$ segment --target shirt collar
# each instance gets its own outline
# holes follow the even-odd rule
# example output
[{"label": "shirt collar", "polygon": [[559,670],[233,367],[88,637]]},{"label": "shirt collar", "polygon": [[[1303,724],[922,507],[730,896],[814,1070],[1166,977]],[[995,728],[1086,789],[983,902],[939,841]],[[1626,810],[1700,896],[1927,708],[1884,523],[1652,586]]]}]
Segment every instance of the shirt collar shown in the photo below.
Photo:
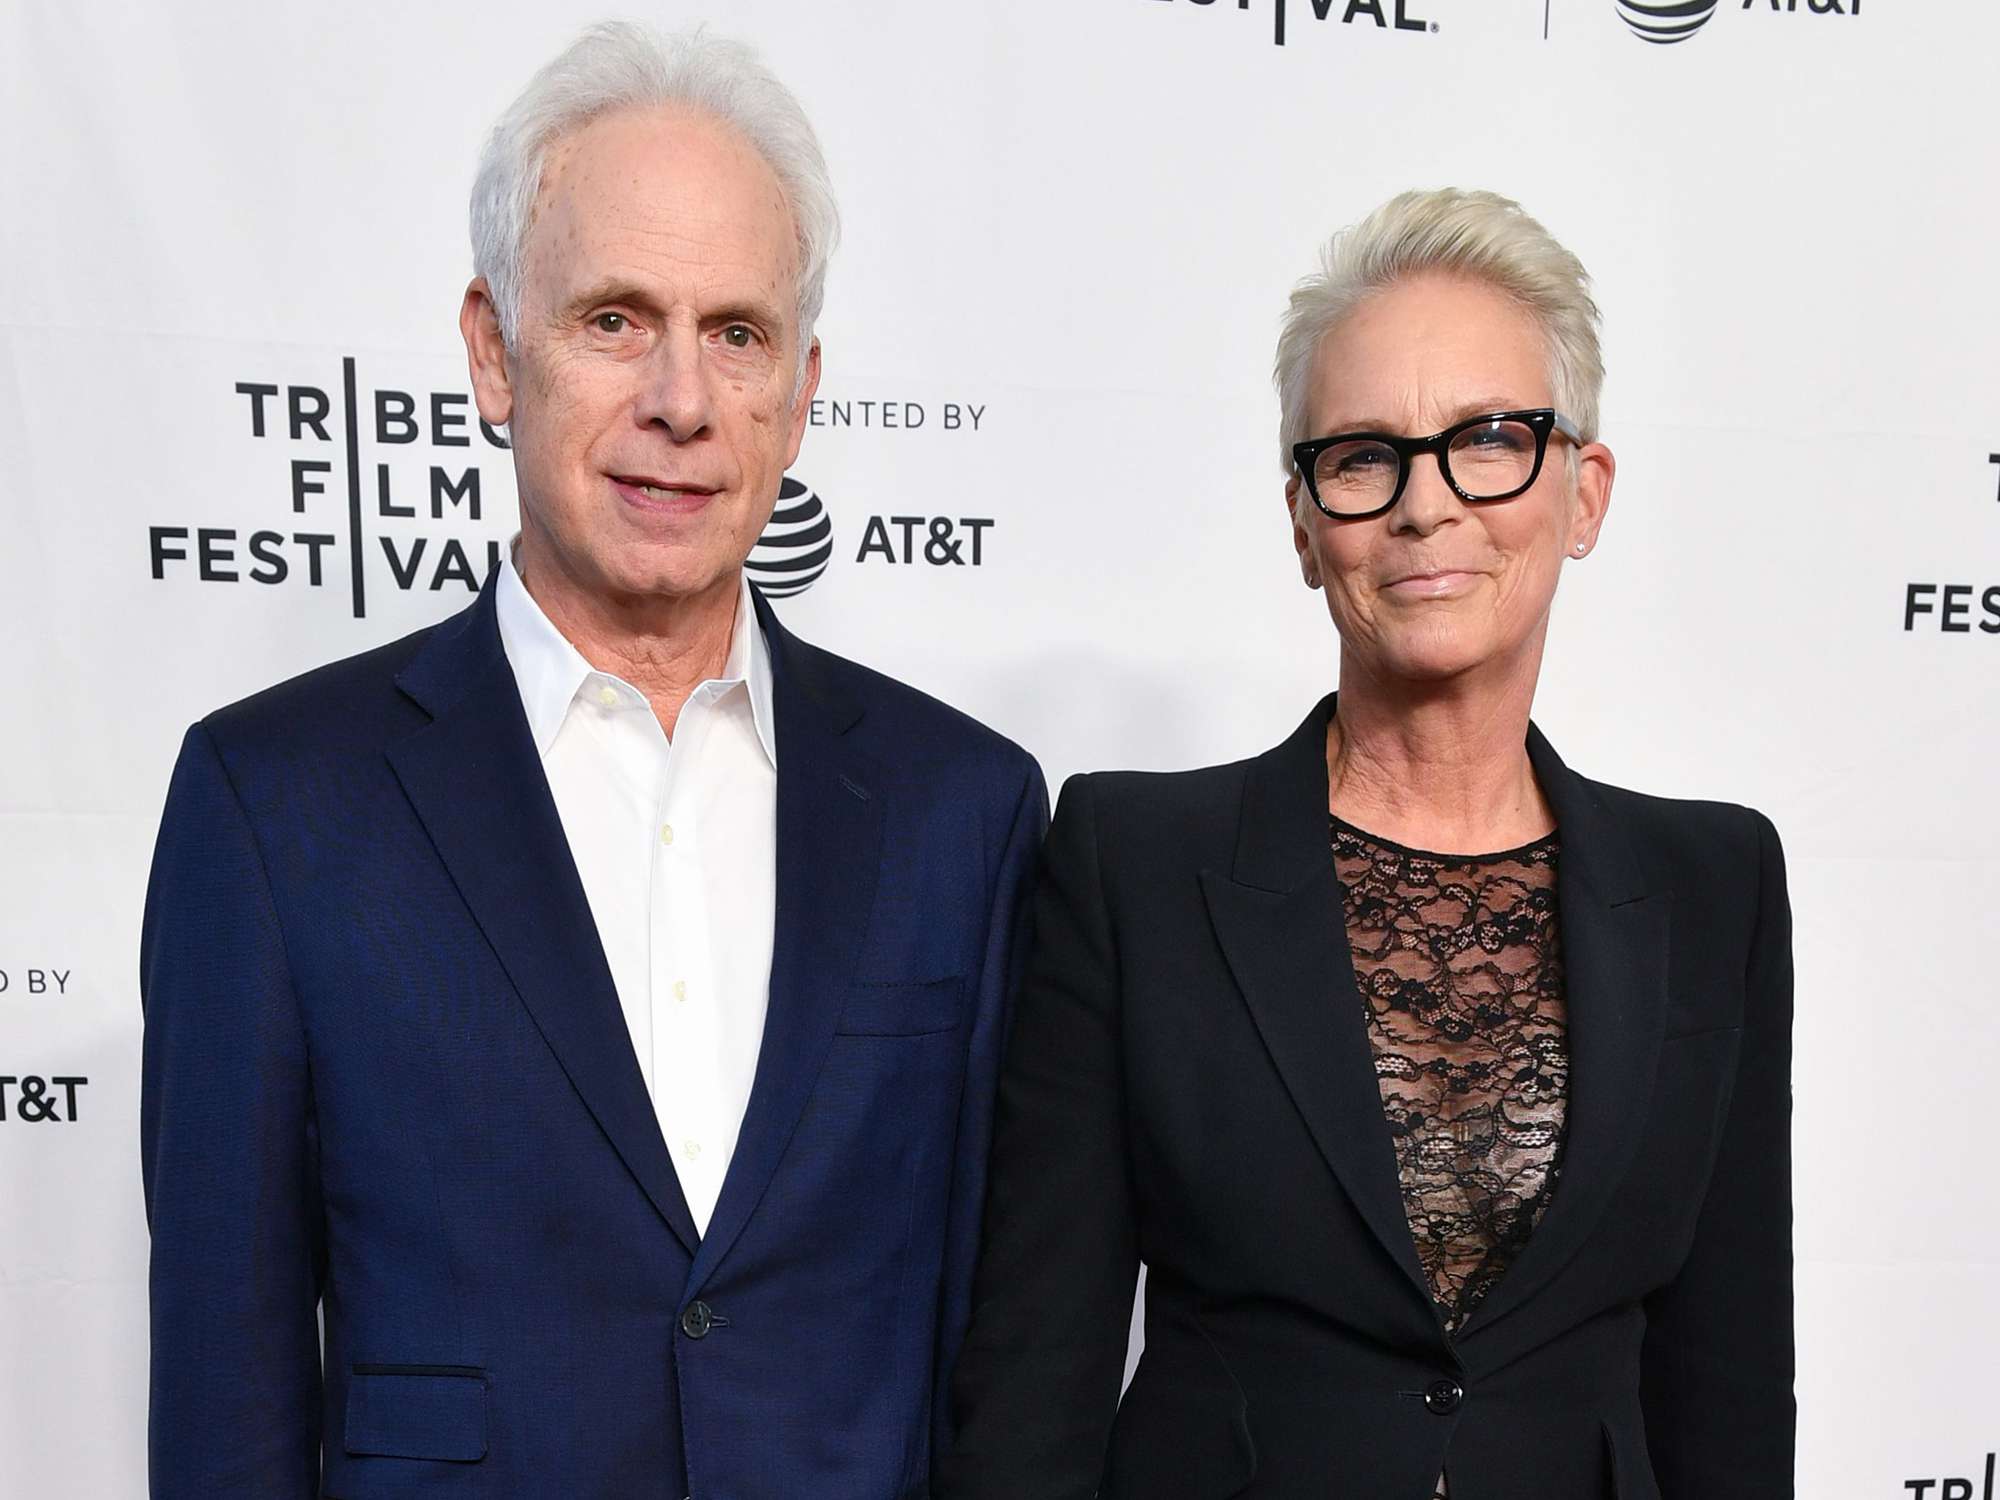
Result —
[{"label": "shirt collar", "polygon": [[[638,691],[611,674],[597,672],[550,620],[526,588],[513,559],[518,535],[503,554],[496,586],[496,613],[503,649],[513,671],[539,757],[547,755],[578,694],[595,677]],[[774,769],[776,764],[775,720],[770,649],[756,618],[748,579],[739,572],[739,596],[728,657],[719,677],[710,680],[725,688],[741,683],[746,687],[757,739]]]}]

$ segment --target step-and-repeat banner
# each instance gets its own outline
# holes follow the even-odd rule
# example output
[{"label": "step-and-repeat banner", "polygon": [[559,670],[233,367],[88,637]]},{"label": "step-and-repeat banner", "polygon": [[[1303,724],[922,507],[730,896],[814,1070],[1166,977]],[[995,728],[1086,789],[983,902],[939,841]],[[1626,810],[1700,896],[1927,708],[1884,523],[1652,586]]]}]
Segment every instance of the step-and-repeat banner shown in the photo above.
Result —
[{"label": "step-and-repeat banner", "polygon": [[[1603,544],[1563,582],[1536,717],[1573,766],[1607,781],[1759,805],[1786,837],[1798,925],[1796,1105],[1800,1494],[1819,1500],[1985,1500],[1993,1494],[2000,1220],[1994,1183],[2000,876],[2000,218],[1999,5],[1969,0],[691,0],[639,12],[664,27],[704,18],[759,45],[819,125],[847,217],[822,326],[826,374],[786,505],[831,518],[824,572],[778,606],[791,628],[954,702],[1032,748],[1048,771],[1209,763],[1273,744],[1334,678],[1333,632],[1290,555],[1268,376],[1280,308],[1326,234],[1406,186],[1488,186],[1523,200],[1593,270],[1606,321],[1605,433],[1621,464]],[[144,1493],[147,1247],[138,1168],[137,930],[151,844],[179,735],[205,711],[317,663],[377,645],[464,606],[515,524],[510,455],[473,409],[454,315],[469,271],[464,202],[481,135],[529,74],[598,13],[580,0],[445,5],[99,4],[17,0],[0,17],[0,1259],[0,1492],[130,1498]]]}]

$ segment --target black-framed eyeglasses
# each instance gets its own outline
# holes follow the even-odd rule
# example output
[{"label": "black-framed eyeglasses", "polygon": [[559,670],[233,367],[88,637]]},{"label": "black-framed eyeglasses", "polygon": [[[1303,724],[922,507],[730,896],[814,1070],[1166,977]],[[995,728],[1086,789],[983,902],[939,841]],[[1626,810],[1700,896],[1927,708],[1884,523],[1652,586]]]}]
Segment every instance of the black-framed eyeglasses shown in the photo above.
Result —
[{"label": "black-framed eyeglasses", "polygon": [[1332,519],[1370,518],[1394,507],[1406,487],[1413,459],[1422,453],[1434,454],[1446,483],[1466,503],[1502,501],[1521,495],[1535,483],[1542,469],[1551,431],[1580,446],[1580,432],[1574,423],[1550,407],[1473,416],[1429,437],[1408,437],[1376,432],[1351,432],[1295,443],[1292,458],[1316,506]]}]

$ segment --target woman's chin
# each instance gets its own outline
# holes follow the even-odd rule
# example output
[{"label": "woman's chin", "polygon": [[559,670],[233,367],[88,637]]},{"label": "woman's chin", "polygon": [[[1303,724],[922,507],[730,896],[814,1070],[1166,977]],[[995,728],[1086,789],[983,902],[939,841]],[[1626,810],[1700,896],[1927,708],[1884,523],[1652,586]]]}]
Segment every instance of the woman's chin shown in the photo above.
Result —
[{"label": "woman's chin", "polygon": [[1459,678],[1493,662],[1500,654],[1490,641],[1466,639],[1454,633],[1390,642],[1380,661],[1380,674],[1386,681],[1416,684],[1444,682]]}]

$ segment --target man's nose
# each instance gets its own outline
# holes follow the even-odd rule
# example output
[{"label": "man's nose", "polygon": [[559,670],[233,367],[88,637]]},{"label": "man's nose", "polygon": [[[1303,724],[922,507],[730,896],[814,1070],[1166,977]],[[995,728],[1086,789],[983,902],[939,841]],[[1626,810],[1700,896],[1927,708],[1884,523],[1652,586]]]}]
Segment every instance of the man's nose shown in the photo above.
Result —
[{"label": "man's nose", "polygon": [[637,396],[637,417],[642,425],[662,426],[675,441],[686,442],[704,432],[713,420],[711,374],[704,356],[701,331],[692,325],[673,322],[666,325],[655,347],[647,354],[643,380]]}]

